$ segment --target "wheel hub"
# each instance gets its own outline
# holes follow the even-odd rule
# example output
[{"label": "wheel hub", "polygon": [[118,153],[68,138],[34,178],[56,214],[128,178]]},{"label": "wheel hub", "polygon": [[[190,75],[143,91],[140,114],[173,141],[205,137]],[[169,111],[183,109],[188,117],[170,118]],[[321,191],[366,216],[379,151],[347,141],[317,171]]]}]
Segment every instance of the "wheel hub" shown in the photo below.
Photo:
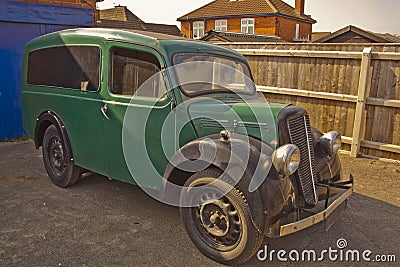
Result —
[{"label": "wheel hub", "polygon": [[226,235],[229,231],[230,224],[229,220],[229,216],[227,214],[226,209],[223,202],[219,200],[213,200],[215,201],[210,201],[203,204],[200,209],[200,216],[203,227],[205,228],[207,232],[214,236],[221,237]]},{"label": "wheel hub", "polygon": [[58,172],[62,172],[64,167],[64,152],[63,147],[61,141],[57,138],[55,138],[51,143],[50,147],[50,151],[49,156],[50,154],[50,159],[51,163]]}]

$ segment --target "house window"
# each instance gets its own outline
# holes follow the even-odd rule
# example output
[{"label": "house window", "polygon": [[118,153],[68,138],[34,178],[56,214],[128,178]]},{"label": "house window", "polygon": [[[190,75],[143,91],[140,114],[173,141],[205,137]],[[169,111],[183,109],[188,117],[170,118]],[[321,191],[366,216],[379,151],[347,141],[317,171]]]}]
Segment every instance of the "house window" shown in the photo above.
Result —
[{"label": "house window", "polygon": [[202,21],[196,21],[198,22],[193,22],[193,37],[194,39],[198,39],[204,36],[204,22]]},{"label": "house window", "polygon": [[241,19],[241,32],[246,33],[254,34],[254,18],[244,18],[246,19]]},{"label": "house window", "polygon": [[215,23],[215,30],[218,31],[227,31],[227,20],[216,20]]}]

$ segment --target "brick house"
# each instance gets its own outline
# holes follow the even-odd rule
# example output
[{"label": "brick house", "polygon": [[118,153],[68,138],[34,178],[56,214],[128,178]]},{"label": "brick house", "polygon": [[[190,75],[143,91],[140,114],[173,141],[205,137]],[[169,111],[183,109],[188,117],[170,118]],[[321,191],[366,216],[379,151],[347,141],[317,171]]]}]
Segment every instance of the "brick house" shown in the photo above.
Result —
[{"label": "brick house", "polygon": [[204,36],[206,32],[213,30],[233,32],[240,32],[252,34],[271,35],[277,36],[287,41],[306,41],[310,40],[312,33],[312,25],[317,22],[309,16],[304,14],[305,0],[296,0],[294,8],[281,0],[216,0],[177,19],[181,23],[181,31],[185,37],[190,38],[198,39]]}]

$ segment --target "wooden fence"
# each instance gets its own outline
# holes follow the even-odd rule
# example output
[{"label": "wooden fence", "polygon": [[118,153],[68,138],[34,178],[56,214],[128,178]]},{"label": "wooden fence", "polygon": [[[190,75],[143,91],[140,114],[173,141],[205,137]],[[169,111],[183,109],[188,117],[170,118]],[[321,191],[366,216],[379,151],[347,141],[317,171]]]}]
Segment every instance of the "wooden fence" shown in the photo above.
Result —
[{"label": "wooden fence", "polygon": [[376,45],[344,44],[278,44],[220,43],[236,50],[248,58],[257,87],[271,101],[288,102],[306,108],[310,115],[311,123],[324,132],[337,129],[342,135],[344,144],[343,149],[353,157],[359,156],[400,160],[400,45]]}]

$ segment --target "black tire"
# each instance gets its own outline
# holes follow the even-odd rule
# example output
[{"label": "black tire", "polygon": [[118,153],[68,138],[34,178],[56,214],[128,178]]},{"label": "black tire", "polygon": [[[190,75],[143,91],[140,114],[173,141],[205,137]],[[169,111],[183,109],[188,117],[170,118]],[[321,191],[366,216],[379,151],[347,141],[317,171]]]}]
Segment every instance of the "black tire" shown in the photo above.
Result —
[{"label": "black tire", "polygon": [[59,135],[57,128],[53,124],[46,129],[44,134],[42,150],[44,165],[48,175],[53,183],[58,186],[64,188],[69,187],[73,185],[78,181],[80,174],[80,167],[74,165],[72,161],[71,148],[65,149],[69,144]]},{"label": "black tire", "polygon": [[[181,194],[181,203],[204,203],[193,207],[181,207],[180,209],[183,222],[189,236],[198,249],[206,256],[218,262],[228,265],[236,265],[244,263],[251,258],[258,250],[262,243],[264,235],[258,231],[252,223],[250,211],[248,204],[243,193],[236,188],[233,188],[223,181],[217,179],[221,173],[218,169],[207,169],[193,175],[186,181],[185,185],[188,189],[184,189]],[[208,185],[206,190],[191,191],[191,188],[197,187],[203,185]],[[224,196],[222,192],[228,192]]]}]

